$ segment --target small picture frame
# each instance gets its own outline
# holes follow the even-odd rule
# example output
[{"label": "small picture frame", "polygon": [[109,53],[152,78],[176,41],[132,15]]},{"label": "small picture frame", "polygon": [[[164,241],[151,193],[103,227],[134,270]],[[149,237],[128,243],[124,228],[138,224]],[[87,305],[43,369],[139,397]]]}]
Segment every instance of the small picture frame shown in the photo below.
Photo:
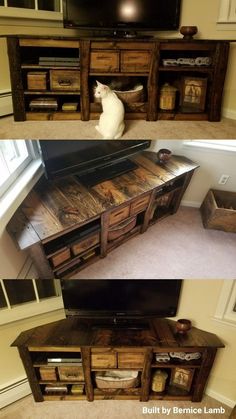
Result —
[{"label": "small picture frame", "polygon": [[205,109],[206,96],[207,84],[207,78],[189,77],[183,77],[181,83],[181,108],[182,112],[203,112]]},{"label": "small picture frame", "polygon": [[192,382],[194,373],[194,369],[187,369],[181,368],[175,367],[177,368],[173,368],[172,371],[170,381],[170,385],[189,391],[191,387]]}]

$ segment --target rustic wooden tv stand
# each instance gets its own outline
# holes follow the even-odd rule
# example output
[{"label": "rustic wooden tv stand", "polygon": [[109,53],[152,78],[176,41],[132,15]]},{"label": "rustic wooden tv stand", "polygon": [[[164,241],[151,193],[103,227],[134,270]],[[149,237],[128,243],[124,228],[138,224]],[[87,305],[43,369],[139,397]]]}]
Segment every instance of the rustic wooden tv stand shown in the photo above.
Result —
[{"label": "rustic wooden tv stand", "polygon": [[[224,348],[223,344],[216,335],[193,327],[186,335],[178,335],[175,331],[175,322],[167,319],[151,319],[146,330],[112,329],[109,325],[108,329],[92,329],[92,321],[81,320],[77,317],[72,317],[22,332],[11,346],[17,346],[24,366],[35,401],[40,402],[48,400],[76,400],[127,399],[139,400],[145,402],[149,400],[190,400],[195,403],[201,401],[206,383],[215,359],[217,348]],[[123,369],[135,370],[139,372],[137,385],[126,389],[118,389],[111,391],[98,388],[95,381],[95,372],[100,371],[106,371],[110,369]],[[172,357],[167,363],[156,361],[156,353],[189,353],[200,352],[200,358],[188,361]],[[158,369],[164,370],[168,376],[164,390],[160,393],[151,390],[152,375]],[[191,381],[185,390],[176,384],[173,379],[178,372],[176,368],[181,369],[186,376],[191,375]],[[76,384],[84,387],[82,394],[76,394],[73,390]],[[51,358],[64,358],[64,362],[52,362]],[[76,363],[76,358],[82,358],[82,361]],[[74,360],[68,364],[70,359]]]},{"label": "rustic wooden tv stand", "polygon": [[[125,101],[126,119],[144,119],[151,121],[163,119],[168,120],[200,120],[219,121],[221,117],[221,104],[228,59],[230,41],[193,39],[187,41],[180,38],[174,39],[140,38],[135,39],[97,38],[86,38],[19,36],[13,35],[8,37],[8,49],[10,68],[14,114],[15,121],[34,120],[76,120],[80,119],[85,121],[98,118],[101,111],[101,104],[95,102],[93,95],[93,89],[96,79],[108,85],[112,81],[118,81],[125,87],[117,90],[128,90],[138,84],[143,85],[143,94],[137,99]],[[177,95],[174,108],[159,106],[161,88],[166,82],[177,88]],[[204,87],[198,87],[197,97],[184,99],[186,94],[184,82],[187,78],[193,81],[193,86],[203,83]],[[129,86],[124,85],[129,78]],[[177,60],[177,65],[172,63]]]},{"label": "rustic wooden tv stand", "polygon": [[90,188],[82,186],[75,177],[71,176],[52,182],[48,181],[43,177],[25,199],[8,224],[7,229],[21,250],[28,249],[38,271],[39,277],[43,279],[54,278],[66,278],[102,257],[127,240],[140,233],[144,233],[148,227],[165,217],[175,213],[179,207],[183,195],[190,181],[194,171],[199,165],[184,157],[174,156],[164,165],[158,164],[156,153],[147,151],[132,157],[138,168],[111,180],[100,183]]}]

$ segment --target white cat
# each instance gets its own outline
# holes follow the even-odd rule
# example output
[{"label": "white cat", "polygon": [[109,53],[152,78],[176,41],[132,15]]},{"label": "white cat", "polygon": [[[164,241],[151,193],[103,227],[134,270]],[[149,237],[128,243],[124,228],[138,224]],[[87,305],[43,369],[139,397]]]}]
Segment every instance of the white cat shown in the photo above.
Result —
[{"label": "white cat", "polygon": [[125,127],[124,120],[124,105],[114,92],[108,86],[101,83],[97,81],[97,87],[96,85],[94,96],[101,99],[102,106],[103,110],[102,114],[100,115],[99,124],[95,127],[99,133],[103,136],[104,139],[119,139],[122,135]]}]

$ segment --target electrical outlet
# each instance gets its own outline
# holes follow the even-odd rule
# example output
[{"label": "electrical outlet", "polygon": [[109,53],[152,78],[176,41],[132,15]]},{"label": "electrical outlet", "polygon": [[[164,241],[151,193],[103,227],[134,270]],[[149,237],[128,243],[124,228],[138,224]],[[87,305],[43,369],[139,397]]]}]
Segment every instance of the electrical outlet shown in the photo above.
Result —
[{"label": "electrical outlet", "polygon": [[226,184],[230,176],[225,174],[222,174],[218,182],[218,183],[222,185]]}]

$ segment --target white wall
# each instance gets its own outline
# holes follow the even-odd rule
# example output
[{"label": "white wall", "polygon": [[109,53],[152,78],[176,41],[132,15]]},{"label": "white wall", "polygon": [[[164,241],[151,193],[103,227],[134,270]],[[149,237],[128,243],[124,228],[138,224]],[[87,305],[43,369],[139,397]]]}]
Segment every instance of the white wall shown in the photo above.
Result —
[{"label": "white wall", "polygon": [[[236,192],[236,152],[221,151],[217,150],[202,148],[191,147],[185,146],[183,140],[158,140],[156,143],[152,141],[152,149],[157,151],[161,148],[167,148],[177,155],[183,155],[198,163],[200,166],[195,172],[188,188],[183,198],[182,204],[198,207],[200,206],[207,192],[211,188]],[[222,174],[228,174],[230,177],[228,181],[225,185],[219,185],[218,182]]]}]

